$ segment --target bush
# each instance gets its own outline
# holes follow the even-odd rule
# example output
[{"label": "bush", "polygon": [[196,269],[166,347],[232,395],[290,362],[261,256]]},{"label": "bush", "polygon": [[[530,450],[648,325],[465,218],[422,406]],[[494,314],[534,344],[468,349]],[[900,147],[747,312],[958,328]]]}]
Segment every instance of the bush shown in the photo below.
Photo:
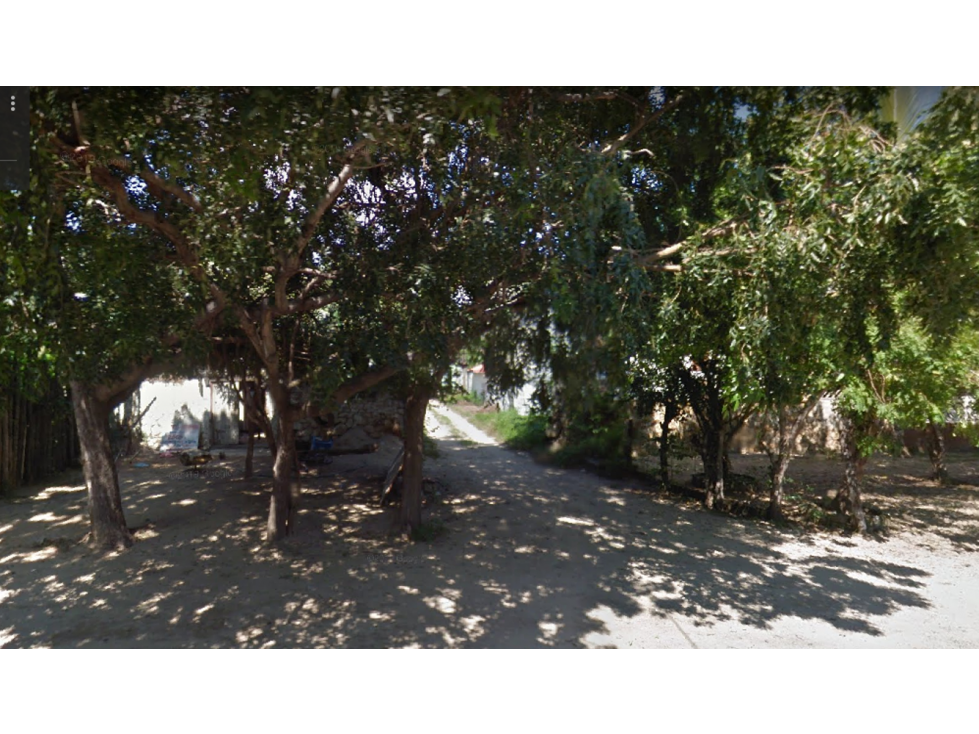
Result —
[{"label": "bush", "polygon": [[546,436],[547,420],[544,416],[538,415],[520,416],[514,408],[497,412],[477,413],[471,416],[471,420],[511,448],[530,451],[542,449],[549,443]]},{"label": "bush", "polygon": [[616,477],[624,476],[632,469],[631,463],[625,456],[627,441],[625,426],[619,424],[598,428],[591,435],[578,436],[576,440],[570,441],[554,455],[554,463],[564,467],[587,466],[596,468],[603,473]]},{"label": "bush", "polygon": [[553,457],[554,463],[566,467],[587,467],[614,477],[624,476],[632,470],[631,451],[628,429],[629,405],[608,395],[598,394],[583,403],[573,403],[569,410],[566,424],[563,431],[563,446]]}]

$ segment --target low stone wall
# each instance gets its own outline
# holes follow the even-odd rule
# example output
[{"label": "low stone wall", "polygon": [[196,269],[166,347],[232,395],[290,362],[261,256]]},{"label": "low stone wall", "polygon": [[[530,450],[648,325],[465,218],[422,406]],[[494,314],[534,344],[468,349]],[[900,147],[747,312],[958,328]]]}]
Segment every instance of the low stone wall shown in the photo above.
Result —
[{"label": "low stone wall", "polygon": [[[834,453],[840,450],[840,430],[831,399],[823,399],[812,411],[807,418],[793,448],[794,454],[819,453]],[[635,440],[633,450],[633,457],[640,470],[651,471],[658,468],[658,444],[663,416],[662,408],[658,406],[650,416],[635,420]],[[770,427],[760,414],[751,417],[732,439],[730,449],[733,454],[757,453],[763,451],[762,442]],[[694,442],[699,429],[693,415],[688,409],[670,426],[675,454],[697,455]]]},{"label": "low stone wall", "polygon": [[[793,454],[834,453],[841,450],[841,432],[838,418],[831,399],[823,398],[811,411],[804,422],[792,450]],[[763,450],[762,446],[765,439],[773,430],[772,425],[761,414],[753,414],[732,440],[731,449],[732,453],[755,453]]]},{"label": "low stone wall", "polygon": [[313,435],[324,437],[331,435],[336,439],[357,428],[371,438],[377,439],[384,435],[403,436],[405,401],[385,392],[362,394],[355,396],[341,405],[334,413],[321,413],[315,418],[304,418],[296,423],[297,439],[307,440]]},{"label": "low stone wall", "polygon": [[356,395],[340,406],[334,417],[333,435],[338,436],[355,427],[360,428],[372,437],[378,438],[386,434],[401,436],[404,423],[405,401],[386,393]]}]

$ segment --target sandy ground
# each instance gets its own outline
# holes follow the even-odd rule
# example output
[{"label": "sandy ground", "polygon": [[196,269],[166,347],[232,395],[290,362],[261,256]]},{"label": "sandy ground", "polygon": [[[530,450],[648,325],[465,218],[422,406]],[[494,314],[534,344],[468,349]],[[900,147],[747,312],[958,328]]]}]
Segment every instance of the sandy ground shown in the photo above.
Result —
[{"label": "sandy ground", "polygon": [[[777,529],[763,522],[735,519],[706,512],[689,502],[657,496],[640,485],[536,464],[530,457],[504,448],[440,405],[429,413],[429,432],[438,439],[440,457],[426,461],[426,473],[444,490],[424,514],[442,532],[430,542],[408,543],[388,536],[398,508],[378,507],[379,483],[399,444],[388,438],[376,454],[343,456],[305,476],[299,531],[274,550],[262,545],[271,471],[267,454],[257,462],[258,478],[242,480],[243,452],[235,450],[196,477],[170,458],[120,470],[123,496],[138,542],[127,552],[99,556],[78,543],[86,529],[84,488],[75,482],[23,493],[0,506],[0,646],[11,647],[810,647],[979,647],[979,490],[975,460],[951,465],[960,485],[942,491],[921,480],[927,469],[919,460],[881,459],[868,470],[870,495],[896,513],[894,529],[886,540]],[[794,476],[829,486],[838,480],[838,464],[819,457],[798,462]],[[754,470],[761,457],[744,457],[736,470]]]}]

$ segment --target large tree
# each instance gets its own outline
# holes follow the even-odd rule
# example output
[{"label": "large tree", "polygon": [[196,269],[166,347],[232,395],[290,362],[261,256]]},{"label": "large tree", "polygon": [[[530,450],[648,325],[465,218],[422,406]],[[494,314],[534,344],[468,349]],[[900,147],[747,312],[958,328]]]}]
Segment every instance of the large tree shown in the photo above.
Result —
[{"label": "large tree", "polygon": [[800,112],[814,108],[833,95],[824,89],[663,88],[650,97],[664,113],[638,132],[617,153],[619,182],[629,207],[628,226],[616,228],[617,241],[608,241],[603,255],[611,265],[606,292],[616,294],[604,313],[616,314],[604,332],[617,335],[626,353],[645,356],[639,363],[657,363],[659,373],[672,375],[683,396],[664,396],[664,403],[689,402],[700,428],[700,449],[704,462],[708,505],[723,497],[727,448],[733,436],[763,397],[753,360],[758,350],[749,348],[745,325],[765,283],[758,267],[763,250],[751,235],[753,225],[765,214],[756,205],[759,199],[779,197],[767,179],[767,169],[785,161],[787,147],[800,136],[792,118]]},{"label": "large tree", "polygon": [[[358,171],[371,165],[370,154],[396,144],[402,135],[424,134],[427,104],[440,104],[437,94],[397,90],[258,90],[239,89],[79,90],[73,94],[77,140],[67,141],[55,129],[50,139],[86,175],[85,188],[127,228],[133,226],[156,239],[159,255],[185,279],[188,294],[206,301],[211,312],[225,315],[225,325],[243,335],[261,363],[276,414],[277,440],[267,537],[273,541],[290,532],[294,524],[298,489],[291,476],[295,462],[294,423],[299,416],[298,384],[304,376],[299,353],[310,315],[342,300],[375,298],[359,258],[360,239],[355,215],[344,208],[343,192]],[[345,364],[339,359],[332,364],[331,378],[358,378],[346,390],[368,386],[393,373],[397,368],[380,365],[362,375],[345,374]]]},{"label": "large tree", "polygon": [[[5,247],[8,300],[16,305],[5,323],[4,348],[36,348],[68,382],[88,491],[92,543],[103,548],[125,547],[133,543],[123,513],[109,431],[109,414],[148,374],[188,351],[187,327],[206,328],[211,316],[184,297],[182,279],[154,252],[157,244],[149,233],[123,227],[120,217],[101,200],[86,195],[85,176],[76,171],[74,163],[59,155],[78,142],[75,109],[56,93],[35,93],[30,190],[5,198],[4,222],[11,225]],[[63,136],[52,146],[47,131],[61,126]]]}]

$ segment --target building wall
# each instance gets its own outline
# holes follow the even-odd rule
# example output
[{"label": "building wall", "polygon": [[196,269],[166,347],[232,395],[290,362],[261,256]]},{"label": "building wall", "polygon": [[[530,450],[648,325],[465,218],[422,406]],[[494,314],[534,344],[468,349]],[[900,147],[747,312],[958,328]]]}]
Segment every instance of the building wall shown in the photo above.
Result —
[{"label": "building wall", "polygon": [[[163,380],[152,380],[144,382],[134,396],[132,411],[134,415],[147,411],[140,424],[145,444],[154,449],[158,448],[161,439],[177,425],[195,423],[201,425],[201,445],[206,448],[212,445],[238,444],[241,413],[238,401],[226,399],[217,383],[212,384],[206,379],[171,382]],[[118,411],[121,416],[125,409],[121,405]]]},{"label": "building wall", "polygon": [[532,404],[532,398],[536,388],[536,384],[532,383],[527,383],[513,394],[502,397],[499,402],[501,409],[505,410],[510,409],[515,409],[518,415],[525,416],[529,415]]},{"label": "building wall", "polygon": [[461,380],[463,388],[466,393],[470,393],[474,392],[481,397],[485,397],[487,390],[487,379],[485,373],[481,372],[475,372],[471,369],[463,368],[461,376]]}]

